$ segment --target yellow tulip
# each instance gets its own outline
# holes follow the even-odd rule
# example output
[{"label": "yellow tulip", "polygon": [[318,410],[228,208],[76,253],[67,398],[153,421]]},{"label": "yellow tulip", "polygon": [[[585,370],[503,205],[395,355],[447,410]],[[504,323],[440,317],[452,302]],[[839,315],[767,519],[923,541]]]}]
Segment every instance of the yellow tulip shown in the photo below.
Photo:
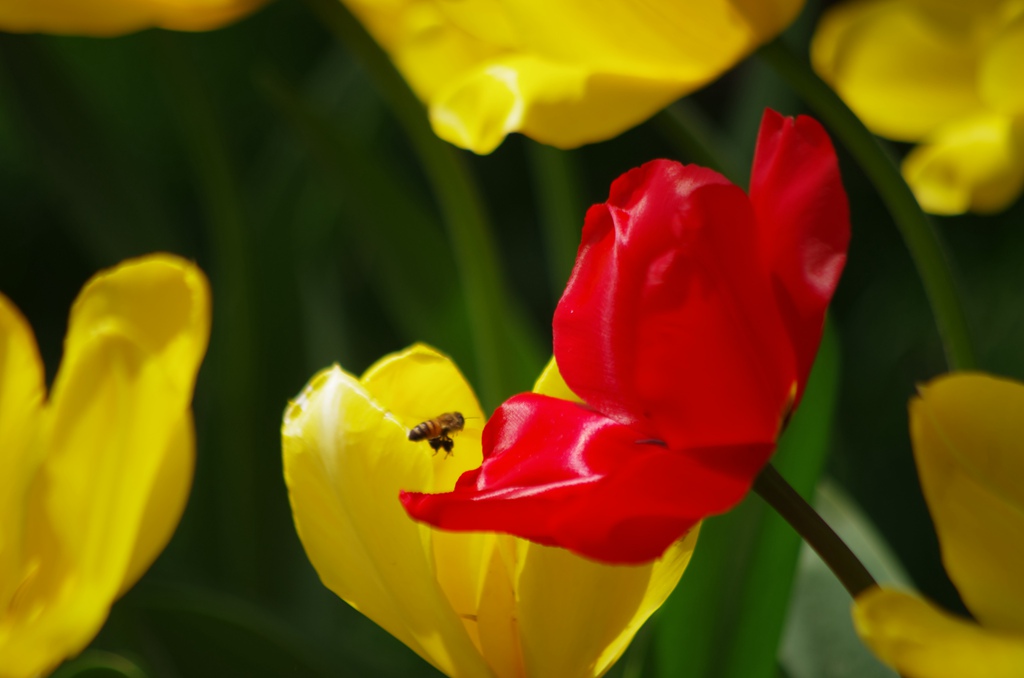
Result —
[{"label": "yellow tulip", "polygon": [[1024,189],[1024,6],[1018,0],[849,0],[825,12],[814,37],[811,54],[814,67],[875,133],[894,140],[918,143],[903,161],[903,174],[924,210],[938,214],[993,213],[1008,207]]},{"label": "yellow tulip", "polygon": [[0,4],[0,31],[21,33],[41,33],[106,37],[120,35],[154,27],[185,31],[202,31],[215,29],[240,19],[264,4],[266,0],[137,0],[3,0]]},{"label": "yellow tulip", "polygon": [[343,0],[391,57],[419,98],[426,104],[434,130],[442,139],[484,155],[494,150],[510,132],[520,132],[543,143],[566,149],[611,138],[638,124],[678,98],[710,82],[788,25],[801,9],[804,0],[650,0],[643,2],[564,0],[557,2],[522,0]]},{"label": "yellow tulip", "polygon": [[194,265],[170,255],[153,255],[125,262],[89,280],[71,310],[63,357],[48,398],[45,391],[43,366],[29,325],[10,301],[0,294],[0,678],[40,676],[83,649],[103,625],[112,603],[140,577],[167,543],[183,511],[190,485],[194,460],[193,426],[190,405],[195,377],[206,348],[209,331],[209,294],[206,279]]},{"label": "yellow tulip", "polygon": [[910,594],[874,588],[857,599],[853,619],[861,636],[877,655],[907,678],[999,678],[1024,675],[1024,533],[1024,397],[1024,384],[974,373],[960,373],[939,378],[924,386],[910,405],[911,432],[921,484],[938,535],[944,566],[976,622],[958,618]]},{"label": "yellow tulip", "polygon": [[[467,383],[451,360],[424,345],[418,345],[383,358],[358,379],[336,365],[317,374],[285,412],[282,430],[285,475],[296,527],[307,554],[325,585],[449,677],[600,676],[617,660],[643,622],[666,599],[687,566],[696,538],[696,530],[657,561],[633,567],[602,565],[559,549],[540,546],[505,535],[486,533],[445,533],[410,520],[398,500],[399,490],[448,491],[462,472],[480,466],[483,413]],[[448,410],[463,413],[466,428],[455,435],[452,455],[434,454],[426,442],[409,442],[409,429]],[[568,390],[552,366],[537,384],[542,391],[563,396]]]}]

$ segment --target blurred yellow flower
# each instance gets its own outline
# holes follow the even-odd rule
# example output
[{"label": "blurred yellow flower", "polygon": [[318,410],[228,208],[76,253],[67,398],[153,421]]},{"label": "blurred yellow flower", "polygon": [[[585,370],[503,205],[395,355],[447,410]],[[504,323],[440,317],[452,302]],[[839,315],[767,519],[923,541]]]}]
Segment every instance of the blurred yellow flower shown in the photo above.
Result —
[{"label": "blurred yellow flower", "polygon": [[902,172],[924,210],[937,214],[992,213],[1008,207],[1024,189],[1024,4],[1018,0],[847,0],[824,13],[810,49],[814,66],[873,132],[888,138],[918,144],[903,161]]},{"label": "blurred yellow flower", "polygon": [[482,154],[492,152],[510,132],[520,132],[543,143],[566,149],[611,138],[643,121],[678,98],[708,83],[788,25],[801,9],[804,0],[652,0],[628,2],[605,0],[544,2],[539,0],[343,0],[389,54],[427,109],[436,134],[447,141]]},{"label": "blurred yellow flower", "polygon": [[106,37],[120,35],[154,27],[185,31],[204,31],[221,27],[250,13],[268,0],[1,0],[0,5],[0,31],[21,33],[41,33]]},{"label": "blurred yellow flower", "polygon": [[21,678],[46,674],[64,659],[81,651],[99,631],[113,602],[137,580],[165,546],[180,518],[190,488],[194,457],[193,426],[190,405],[195,377],[206,348],[209,331],[209,292],[205,277],[195,266],[172,255],[153,255],[125,262],[88,281],[72,307],[62,361],[48,398],[45,391],[43,366],[29,325],[9,300],[0,294],[0,678]]},{"label": "blurred yellow flower", "polygon": [[[462,472],[480,466],[483,414],[470,387],[451,360],[424,345],[416,345],[402,352],[384,357],[359,379],[334,366],[318,373],[286,411],[282,428],[284,471],[297,530],[308,556],[325,585],[448,676],[522,677],[527,676],[591,677],[602,675],[623,652],[640,626],[672,591],[691,557],[697,529],[653,563],[629,567],[598,564],[564,551],[493,533],[445,533],[409,519],[398,499],[399,490],[448,491]],[[453,455],[435,454],[425,442],[409,442],[409,429],[448,410],[465,416],[465,429],[454,437]],[[541,391],[564,397],[569,391],[551,366],[537,383]]]},{"label": "blurred yellow flower", "polygon": [[911,434],[922,488],[937,531],[945,569],[977,622],[956,617],[910,594],[875,588],[859,597],[854,608],[855,625],[862,638],[880,658],[908,678],[999,678],[1024,675],[1024,532],[1024,384],[974,373],[959,373],[941,377],[920,388],[920,396],[910,404]]}]

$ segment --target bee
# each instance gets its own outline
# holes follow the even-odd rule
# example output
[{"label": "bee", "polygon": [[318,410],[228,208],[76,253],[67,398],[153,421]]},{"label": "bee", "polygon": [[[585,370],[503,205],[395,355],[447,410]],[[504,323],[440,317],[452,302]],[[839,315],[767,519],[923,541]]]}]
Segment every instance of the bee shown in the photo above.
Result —
[{"label": "bee", "polygon": [[454,443],[449,434],[462,431],[466,420],[460,412],[449,412],[440,415],[433,419],[422,422],[411,429],[408,435],[409,441],[416,441],[427,440],[435,455],[442,447],[445,451],[447,457],[451,455]]}]

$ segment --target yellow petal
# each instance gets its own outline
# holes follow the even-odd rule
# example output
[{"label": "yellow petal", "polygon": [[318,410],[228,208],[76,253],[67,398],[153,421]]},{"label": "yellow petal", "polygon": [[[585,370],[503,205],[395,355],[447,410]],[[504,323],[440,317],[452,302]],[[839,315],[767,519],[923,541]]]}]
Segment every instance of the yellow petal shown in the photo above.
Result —
[{"label": "yellow petal", "polygon": [[[451,456],[433,453],[425,442],[402,444],[412,449],[405,453],[431,459],[427,482],[421,486],[402,485],[400,489],[436,492],[450,491],[461,474],[480,466],[482,459],[480,438],[485,420],[475,395],[456,365],[446,356],[426,345],[416,344],[406,350],[384,357],[367,370],[360,382],[376,403],[393,414],[406,429],[446,412],[460,412],[466,420],[463,431],[452,434],[455,444]],[[494,563],[495,535],[446,532],[425,527],[431,537],[435,576],[447,599],[477,646],[480,641],[475,618],[486,590],[485,578],[495,575]],[[504,586],[509,587],[505,577]]]},{"label": "yellow petal", "polygon": [[[794,14],[800,3],[747,3],[741,8],[723,2],[683,3],[560,3],[554,13],[549,2],[517,2],[507,9],[520,32],[519,49],[486,60],[440,89],[430,100],[431,121],[438,136],[479,153],[490,153],[509,132],[519,131],[538,141],[565,149],[611,137],[641,122],[676,99],[715,78],[763,40],[777,32]],[[566,25],[575,26],[573,31],[564,31]]]},{"label": "yellow petal", "polygon": [[[177,467],[191,468],[193,451],[191,441],[189,409],[193,383],[208,331],[208,295],[202,274],[193,266],[173,257],[159,256],[132,261],[97,276],[83,289],[72,312],[65,354],[37,436],[24,451],[36,457],[38,464],[22,514],[24,537],[16,592],[7,605],[0,641],[6,675],[36,675],[81,650],[97,632],[115,599],[148,565],[169,538],[184,505],[190,478],[163,478],[158,473]],[[168,303],[168,316],[159,318],[151,311],[142,314],[138,304],[128,303],[116,291],[133,288],[136,281],[153,283],[144,287],[152,303]],[[166,344],[189,344],[195,348],[186,360],[178,352],[160,350]],[[171,301],[180,293],[187,298],[187,313],[177,314]],[[182,457],[185,461],[168,463],[166,457]],[[153,340],[154,335],[165,338],[159,347]]]},{"label": "yellow petal", "polygon": [[968,29],[978,38],[978,44],[984,46],[987,42],[988,31],[997,29],[999,25],[1005,21],[1004,12],[1011,4],[1004,0],[974,0],[967,2],[960,0],[901,0],[924,17],[939,30],[954,33],[961,33]]},{"label": "yellow petal", "polygon": [[521,678],[525,676],[520,638],[521,628],[518,609],[519,595],[514,586],[515,567],[517,544],[523,540],[507,535],[491,535],[493,539],[491,554],[483,580],[478,604],[475,630],[483,653],[497,678]]},{"label": "yellow petal", "polygon": [[388,53],[413,90],[422,101],[429,102],[436,92],[491,58],[514,49],[516,40],[504,9],[496,4],[469,0],[456,4],[435,0],[345,0],[346,5]]},{"label": "yellow petal", "polygon": [[613,0],[568,0],[554,5],[544,0],[519,0],[504,5],[518,39],[521,54],[532,54],[552,62],[585,66],[590,72],[687,83],[708,80],[728,68],[757,44],[772,37],[792,21],[803,4],[798,0],[743,1],[651,0],[644,2],[624,3]]},{"label": "yellow petal", "polygon": [[351,0],[347,3],[389,53],[418,96],[428,105],[432,124],[440,137],[480,153],[491,152],[509,132],[519,131],[539,141],[566,148],[609,138],[649,117],[666,104],[712,80],[787,25],[801,8],[802,0],[683,2],[656,0],[639,3],[566,1],[555,4],[534,0],[512,3],[478,0],[416,2],[397,0],[385,3]]},{"label": "yellow petal", "polygon": [[0,610],[5,609],[21,582],[22,552],[26,497],[30,481],[39,462],[38,453],[32,443],[40,423],[40,412],[44,396],[43,367],[31,329],[16,307],[4,296],[0,294]]},{"label": "yellow petal", "polygon": [[82,649],[98,631],[116,597],[139,576],[168,541],[186,500],[191,476],[165,478],[159,474],[175,468],[191,469],[193,453],[190,412],[192,387],[207,340],[209,303],[206,281],[196,267],[175,257],[153,256],[131,261],[96,276],[86,285],[73,307],[62,361],[36,442],[41,462],[29,495],[21,585],[10,607],[8,646],[0,650],[16,675],[42,671]]},{"label": "yellow petal", "polygon": [[169,428],[164,451],[159,456],[159,466],[154,475],[158,480],[151,485],[142,510],[142,517],[131,558],[117,594],[118,598],[130,589],[148,569],[170,540],[183,514],[189,496],[195,465],[195,433],[191,412],[187,411]]},{"label": "yellow petal", "polygon": [[[46,512],[61,552],[52,554],[69,570],[87,579],[94,577],[105,585],[112,580],[115,592],[121,586],[136,540],[150,487],[157,481],[156,472],[186,406],[164,379],[160,369],[147,364],[147,355],[125,337],[115,335],[102,336],[78,349],[74,362],[65,361],[55,384],[53,398],[47,413],[50,431],[42,492],[45,496]],[[173,452],[192,455],[191,448]]]},{"label": "yellow petal", "polygon": [[[502,678],[529,676],[597,676],[603,674],[625,650],[637,630],[674,588],[689,559],[696,537],[696,529],[656,562],[636,567],[610,566],[589,561],[562,550],[538,546],[506,535],[447,533],[411,522],[395,499],[398,489],[448,491],[461,471],[480,465],[480,423],[459,433],[453,456],[433,455],[425,443],[409,443],[406,432],[428,413],[455,409],[482,415],[470,388],[451,361],[428,346],[418,345],[379,360],[359,381],[336,367],[318,374],[286,412],[283,433],[285,469],[296,524],[308,555],[326,585],[448,675],[492,675]],[[552,361],[539,382],[567,390]]]},{"label": "yellow petal", "polygon": [[210,319],[209,286],[201,271],[191,263],[172,255],[151,255],[125,262],[110,271],[98,275],[88,282],[73,305],[65,345],[65,360],[73,359],[80,344],[90,341],[93,336],[102,333],[122,336],[137,344],[150,358],[154,365],[161,366],[174,387],[185,393],[191,393],[197,370],[207,347]]},{"label": "yellow petal", "polygon": [[999,633],[980,628],[977,624],[952,616],[927,602],[906,593],[872,588],[857,598],[853,612],[855,626],[862,639],[883,661],[907,678],[1012,678],[1024,675],[1024,635]]},{"label": "yellow petal", "polygon": [[976,93],[975,80],[980,48],[967,23],[959,32],[942,30],[929,16],[911,3],[894,0],[858,0],[837,5],[823,15],[812,42],[811,55],[815,70],[829,82],[872,131],[891,139],[919,141],[939,126],[962,117],[982,112],[985,108]]},{"label": "yellow petal", "polygon": [[1003,27],[985,51],[980,67],[978,84],[981,95],[993,110],[1008,115],[1017,115],[1024,114],[1024,34],[1024,13],[1015,20]]},{"label": "yellow petal", "polygon": [[99,336],[90,345],[81,347],[74,363],[63,362],[45,418],[47,434],[45,461],[34,482],[26,523],[25,578],[15,599],[10,647],[0,651],[13,666],[22,666],[21,671],[43,671],[81,650],[99,630],[124,580],[139,529],[147,492],[154,482],[159,459],[143,439],[151,432],[156,436],[166,435],[165,409],[173,405],[166,397],[165,383],[157,371],[146,367],[144,354],[122,336]]},{"label": "yellow petal", "polygon": [[[443,452],[434,456],[429,485],[417,488],[406,487],[402,489],[435,492],[449,491],[462,473],[478,467],[482,460],[480,437],[485,422],[484,415],[473,391],[455,364],[447,357],[430,347],[422,344],[415,344],[406,350],[386,356],[369,368],[359,381],[377,403],[392,414],[408,430],[443,413],[460,412],[465,418],[465,429],[452,435],[455,444],[452,455],[446,458]],[[413,448],[424,455],[433,454],[426,442],[420,442]]]},{"label": "yellow petal", "polygon": [[938,534],[945,568],[971,612],[986,627],[1024,633],[1024,516],[1024,425],[1024,384],[980,374],[962,373],[939,378],[920,388],[920,396],[910,404],[911,433],[921,484]]},{"label": "yellow petal", "polygon": [[94,277],[83,289],[73,307],[65,344],[66,360],[73,356],[79,342],[99,332],[121,334],[140,346],[153,369],[159,370],[168,383],[161,387],[168,390],[167,429],[164,438],[153,435],[147,440],[160,465],[154,476],[160,480],[152,485],[145,500],[141,525],[119,595],[125,592],[148,568],[169,540],[185,508],[194,469],[194,428],[189,405],[198,369],[207,348],[210,329],[210,290],[205,275],[193,264],[176,256],[153,255],[125,262],[109,272]]},{"label": "yellow petal", "polygon": [[969,210],[980,213],[993,213],[1003,210],[1015,201],[1024,188],[1024,118],[1014,119],[998,115],[985,115],[958,121],[942,128],[924,144],[912,150],[903,162],[902,172],[923,209],[934,214],[960,214]]},{"label": "yellow petal", "polygon": [[[627,648],[633,637],[649,616],[660,607],[677,584],[689,562],[699,531],[699,525],[657,560],[641,566],[612,566],[584,559],[567,551],[517,540],[515,576],[526,676],[599,676],[609,669]],[[580,402],[565,383],[553,356],[533,387],[535,392]]]},{"label": "yellow petal", "polygon": [[85,2],[78,0],[5,0],[0,5],[0,29],[10,32],[99,36],[114,36],[154,27],[188,31],[200,31],[218,28],[250,13],[268,0],[177,0],[171,3],[164,0],[92,0]]},{"label": "yellow petal", "polygon": [[602,675],[623,653],[640,627],[654,611],[658,609],[675,587],[687,566],[697,539],[698,529],[694,529],[682,540],[674,545],[658,560],[640,566],[614,566],[587,560],[562,549],[547,547],[518,540],[516,591],[519,602],[519,624],[525,670],[527,676],[593,677]]},{"label": "yellow petal", "polygon": [[440,91],[430,105],[430,118],[436,134],[449,142],[482,154],[491,153],[510,132],[521,132],[537,141],[561,148],[572,148],[609,138],[642,122],[684,94],[705,84],[717,71],[702,71],[700,78],[686,81],[594,72],[589,66],[554,62],[528,55],[516,55],[492,61],[469,73],[451,88]]},{"label": "yellow petal", "polygon": [[553,355],[534,385],[533,392],[542,394],[575,402],[583,402],[571,390],[565,382],[559,370],[555,359]]},{"label": "yellow petal", "polygon": [[447,356],[424,344],[414,344],[405,350],[385,356],[367,369],[360,381],[379,403],[397,416],[409,427],[444,412],[458,411],[477,420],[475,425],[471,425],[472,418],[466,422],[467,430],[481,430],[483,426],[481,409],[474,393],[457,367]]},{"label": "yellow petal", "polygon": [[[424,490],[432,483],[433,464],[444,464],[443,454],[432,457],[428,446],[407,441],[407,426],[374,398],[360,381],[335,366],[316,375],[286,411],[282,431],[284,470],[297,530],[308,556],[326,586],[449,676],[490,675],[457,611],[452,607],[436,577],[430,528],[412,522],[397,499],[400,490]],[[383,377],[380,365],[369,372],[367,381],[399,384]],[[455,449],[455,459],[471,446],[463,435]],[[430,390],[419,396],[429,401]]]}]

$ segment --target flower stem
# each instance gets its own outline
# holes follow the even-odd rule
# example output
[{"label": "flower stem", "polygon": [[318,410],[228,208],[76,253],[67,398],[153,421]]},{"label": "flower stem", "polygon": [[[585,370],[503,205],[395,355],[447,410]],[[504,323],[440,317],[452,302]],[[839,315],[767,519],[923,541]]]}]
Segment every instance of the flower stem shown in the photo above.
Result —
[{"label": "flower stem", "polygon": [[691,105],[687,99],[681,99],[658,113],[653,119],[655,126],[681,156],[685,160],[717,171],[738,185],[743,185],[746,178],[736,157],[730,153],[730,147],[719,142],[714,131],[695,106]]},{"label": "flower stem", "polygon": [[536,142],[530,142],[527,147],[527,155],[531,168],[545,248],[550,285],[554,302],[560,298],[572,270],[580,240],[580,234],[586,208],[582,193],[580,172],[575,157],[571,152],[555,148]]},{"label": "flower stem", "polygon": [[214,296],[217,300],[217,330],[212,334],[210,350],[218,410],[218,442],[223,502],[219,502],[222,512],[219,527],[221,553],[226,571],[236,586],[253,592],[259,584],[259,534],[256,525],[259,470],[249,457],[258,446],[250,418],[256,409],[255,396],[261,388],[251,367],[259,362],[254,330],[256,307],[251,261],[254,246],[235,169],[214,100],[190,51],[188,38],[165,31],[154,35],[161,78],[168,88],[179,120],[184,144],[190,158],[209,231]]},{"label": "flower stem", "polygon": [[886,204],[901,234],[914,262],[932,308],[949,367],[955,370],[971,369],[976,365],[966,319],[949,261],[939,234],[928,216],[921,209],[890,154],[830,87],[813,72],[805,59],[800,59],[780,38],[760,48],[758,52],[828,125],[859,164]]},{"label": "flower stem", "polygon": [[849,548],[821,517],[789,484],[770,463],[761,472],[755,480],[753,489],[788,522],[815,551],[832,571],[851,595],[855,597],[876,583],[872,576]]},{"label": "flower stem", "polygon": [[495,407],[510,394],[526,389],[544,362],[543,343],[528,321],[523,310],[510,293],[502,275],[497,244],[477,186],[464,153],[438,138],[432,131],[424,108],[383,51],[344,5],[336,0],[305,0],[307,4],[323,23],[359,60],[405,133],[431,187],[447,230],[449,242],[459,275],[476,355],[479,394],[486,410]]}]

